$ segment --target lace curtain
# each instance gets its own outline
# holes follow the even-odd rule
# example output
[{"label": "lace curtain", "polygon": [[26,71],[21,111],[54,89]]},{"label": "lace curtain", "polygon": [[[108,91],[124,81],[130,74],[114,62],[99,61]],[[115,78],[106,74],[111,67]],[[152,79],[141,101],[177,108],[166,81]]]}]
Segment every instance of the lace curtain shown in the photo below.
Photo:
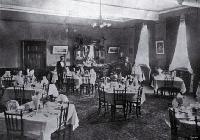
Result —
[{"label": "lace curtain", "polygon": [[192,74],[191,78],[190,87],[190,92],[193,92],[193,80],[194,78],[193,71],[190,64],[188,53],[187,42],[186,27],[185,20],[181,20],[178,31],[176,47],[175,48],[175,52],[173,57],[172,62],[170,65],[169,70],[173,70],[177,68],[187,68],[190,73]]},{"label": "lace curtain", "polygon": [[140,38],[138,46],[138,50],[136,55],[135,64],[136,66],[140,64],[143,64],[149,67],[149,35],[147,27],[147,25],[143,25],[140,36]]},{"label": "lace curtain", "polygon": [[192,73],[193,72],[191,67],[188,55],[187,42],[186,29],[185,20],[181,21],[179,26],[177,38],[177,41],[174,54],[172,61],[170,65],[169,70],[173,70],[177,68],[187,68],[190,73]]}]

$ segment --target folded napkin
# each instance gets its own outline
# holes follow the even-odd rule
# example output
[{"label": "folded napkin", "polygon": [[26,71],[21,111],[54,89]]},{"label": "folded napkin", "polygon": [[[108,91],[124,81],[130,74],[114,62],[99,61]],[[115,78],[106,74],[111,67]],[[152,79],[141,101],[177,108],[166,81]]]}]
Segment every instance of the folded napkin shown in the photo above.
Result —
[{"label": "folded napkin", "polygon": [[18,101],[14,100],[11,100],[7,102],[6,105],[8,111],[17,110],[19,108],[19,104]]},{"label": "folded napkin", "polygon": [[69,101],[66,95],[60,94],[56,99],[57,102],[69,102]]}]

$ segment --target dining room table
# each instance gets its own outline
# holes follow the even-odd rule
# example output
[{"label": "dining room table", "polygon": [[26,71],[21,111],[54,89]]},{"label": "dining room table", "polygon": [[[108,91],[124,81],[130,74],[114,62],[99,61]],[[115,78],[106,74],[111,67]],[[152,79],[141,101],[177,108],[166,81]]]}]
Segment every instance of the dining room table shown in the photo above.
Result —
[{"label": "dining room table", "polygon": [[[164,87],[164,83],[166,78],[166,75],[162,74],[164,75],[160,75],[154,76],[154,79],[152,83],[152,87],[154,88],[154,91],[158,91],[156,90],[160,88],[160,87]],[[181,93],[185,93],[186,91],[185,83],[184,83],[183,79],[182,79],[179,77],[173,77],[174,83],[173,81],[173,86],[180,89],[181,91]]]},{"label": "dining room table", "polygon": [[[140,85],[127,85],[116,82],[110,82],[112,83],[102,84],[100,86],[104,87],[105,95],[105,100],[110,104],[114,104],[114,89],[117,90],[124,90],[126,85],[126,95],[127,101],[135,101],[137,97],[138,92]],[[146,101],[146,97],[144,91],[141,96],[141,104],[142,104]]]},{"label": "dining room table", "polygon": [[[176,118],[179,125],[179,129],[183,131],[185,131],[189,134],[194,135],[196,133],[196,129],[195,116],[197,117],[197,120],[200,120],[200,104],[199,102],[196,102],[192,103],[187,106],[182,106],[184,105],[175,108],[175,118]],[[200,121],[198,121],[197,125],[200,129]]]},{"label": "dining room table", "polygon": [[[41,94],[43,94],[45,92],[42,86],[38,83],[38,84],[33,85],[35,86],[31,85],[28,85],[24,86],[24,95],[25,97],[23,98],[30,100],[31,100],[33,95],[37,92]],[[7,88],[6,88],[3,95],[1,99],[1,103],[4,105],[5,105],[7,101],[12,100],[16,99],[15,98],[15,96],[14,87],[9,87]]]},{"label": "dining room table", "polygon": [[[23,117],[24,131],[24,135],[28,137],[31,137],[37,140],[50,140],[51,138],[51,134],[57,130],[59,121],[60,111],[61,106],[66,106],[68,105],[67,103],[63,103],[61,104],[57,102],[47,102],[39,108],[40,109],[29,111],[31,110],[23,110]],[[79,121],[75,107],[76,106],[72,103],[69,103],[68,110],[67,123],[68,124],[72,126],[72,130],[75,130],[79,125]],[[4,113],[0,113],[0,133],[6,133],[6,125],[5,120]],[[34,108],[34,104],[33,101],[31,101],[19,107],[22,109],[26,108],[27,104],[28,104],[30,108]]]}]

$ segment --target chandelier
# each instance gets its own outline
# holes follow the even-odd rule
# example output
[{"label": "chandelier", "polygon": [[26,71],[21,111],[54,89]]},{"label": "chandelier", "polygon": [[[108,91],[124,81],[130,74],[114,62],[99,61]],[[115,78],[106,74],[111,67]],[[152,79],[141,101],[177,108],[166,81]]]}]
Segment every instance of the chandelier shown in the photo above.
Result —
[{"label": "chandelier", "polygon": [[93,28],[98,27],[99,28],[110,27],[111,25],[111,23],[104,22],[102,16],[102,4],[101,0],[100,1],[99,5],[100,3],[99,8],[99,21],[92,24],[92,26]]}]

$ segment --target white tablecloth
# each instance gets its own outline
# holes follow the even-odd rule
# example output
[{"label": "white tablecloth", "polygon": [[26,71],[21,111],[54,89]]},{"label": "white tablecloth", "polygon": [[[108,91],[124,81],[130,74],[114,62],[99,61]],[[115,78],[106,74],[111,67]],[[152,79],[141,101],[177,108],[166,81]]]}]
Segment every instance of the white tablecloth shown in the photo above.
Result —
[{"label": "white tablecloth", "polygon": [[[12,100],[16,99],[15,98],[14,88],[12,87],[10,87],[6,89],[5,90],[4,94],[1,100],[1,103],[5,105],[7,101]],[[34,95],[36,91],[43,92],[42,89],[38,89],[30,87],[25,87],[24,92],[25,90],[25,99],[33,100],[32,99],[32,95]]]},{"label": "white tablecloth", "polygon": [[[136,99],[137,98],[138,90],[139,86],[131,87],[133,86],[129,87],[128,86],[126,93],[127,99],[128,101],[132,101]],[[104,88],[106,101],[111,104],[113,104],[114,98],[114,90],[113,92],[114,88],[113,87],[106,87]],[[145,102],[146,98],[145,94],[143,91],[141,98],[141,104],[143,104]],[[122,90],[125,88],[115,88],[117,90]]]},{"label": "white tablecloth", "polygon": [[[154,80],[152,84],[152,86],[153,86],[155,91],[157,91],[157,89],[164,86],[164,82],[165,78],[164,76],[156,76],[155,75]],[[186,92],[186,88],[184,82],[181,78],[177,77],[174,78],[174,84],[173,82],[174,85],[173,86],[181,89],[181,92],[184,93]]]},{"label": "white tablecloth", "polygon": [[[24,134],[27,136],[37,138],[37,140],[50,140],[51,138],[51,134],[57,130],[58,124],[58,119],[60,111],[58,108],[59,107],[57,103],[55,103],[49,102],[47,107],[47,105],[42,109],[38,110],[38,112],[25,113],[23,116],[24,122]],[[76,110],[74,104],[70,104],[69,107],[68,118],[67,116],[68,123],[72,125],[74,131],[79,125],[79,121]],[[4,114],[2,113],[0,113],[0,132],[2,133],[6,133],[6,128]],[[32,103],[31,101],[30,104]]]}]

